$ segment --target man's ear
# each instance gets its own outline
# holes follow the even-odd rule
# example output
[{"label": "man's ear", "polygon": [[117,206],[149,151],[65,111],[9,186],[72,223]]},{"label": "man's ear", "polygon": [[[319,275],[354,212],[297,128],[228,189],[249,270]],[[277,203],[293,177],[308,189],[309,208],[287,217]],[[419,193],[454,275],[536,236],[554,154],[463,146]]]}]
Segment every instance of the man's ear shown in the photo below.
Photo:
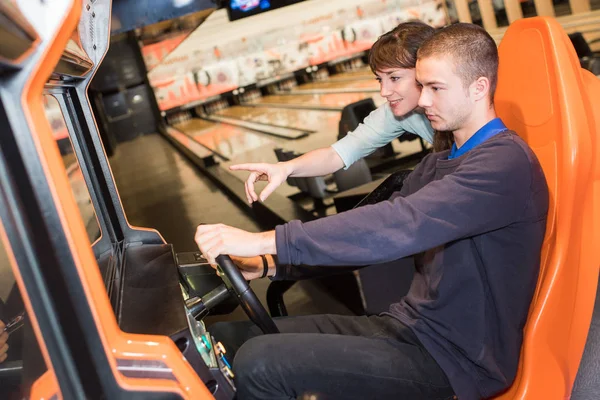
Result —
[{"label": "man's ear", "polygon": [[490,88],[490,80],[486,77],[478,77],[471,85],[470,90],[472,98],[476,101],[479,101],[483,99],[487,98]]}]

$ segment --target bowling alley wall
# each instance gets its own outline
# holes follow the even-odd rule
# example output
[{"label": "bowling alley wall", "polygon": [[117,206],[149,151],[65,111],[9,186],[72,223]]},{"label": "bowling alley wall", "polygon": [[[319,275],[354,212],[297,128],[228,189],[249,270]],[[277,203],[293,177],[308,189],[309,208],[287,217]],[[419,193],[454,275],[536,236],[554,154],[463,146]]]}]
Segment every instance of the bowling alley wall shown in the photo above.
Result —
[{"label": "bowling alley wall", "polygon": [[229,23],[225,9],[215,11],[207,20],[189,35],[172,38],[142,48],[150,82],[160,109],[164,111],[185,105],[194,105],[217,98],[220,94],[268,81],[298,71],[361,53],[369,49],[380,35],[392,29],[401,22],[418,19],[437,27],[446,25],[446,14],[441,0],[309,0],[297,4]]}]

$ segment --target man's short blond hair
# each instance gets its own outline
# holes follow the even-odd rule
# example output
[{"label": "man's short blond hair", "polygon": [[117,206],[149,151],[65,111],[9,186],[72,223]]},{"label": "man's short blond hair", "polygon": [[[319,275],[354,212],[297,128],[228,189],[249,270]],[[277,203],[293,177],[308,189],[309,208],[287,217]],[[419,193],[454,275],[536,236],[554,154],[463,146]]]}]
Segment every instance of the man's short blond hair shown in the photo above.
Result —
[{"label": "man's short blond hair", "polygon": [[465,88],[481,77],[486,77],[490,83],[490,100],[492,104],[497,84],[498,66],[499,61],[497,45],[491,36],[482,28],[474,24],[458,23],[446,27],[438,31],[419,48],[417,58],[422,59],[431,57],[450,56],[453,60],[456,73],[460,76]]}]

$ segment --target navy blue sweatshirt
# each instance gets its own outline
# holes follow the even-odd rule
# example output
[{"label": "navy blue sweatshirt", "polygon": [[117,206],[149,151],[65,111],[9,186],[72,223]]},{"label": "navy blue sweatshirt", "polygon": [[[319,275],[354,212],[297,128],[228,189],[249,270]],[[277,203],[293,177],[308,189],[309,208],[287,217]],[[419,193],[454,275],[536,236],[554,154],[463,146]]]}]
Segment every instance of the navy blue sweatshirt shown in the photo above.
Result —
[{"label": "navy blue sweatshirt", "polygon": [[538,277],[541,247],[545,231],[549,195],[543,171],[531,149],[514,132],[503,131],[461,156],[448,161],[448,151],[428,155],[407,178],[401,191],[390,200],[310,222],[292,221],[276,228],[276,241],[279,264],[276,279],[297,278],[298,272],[307,269],[293,265],[366,265],[415,255],[416,272],[410,291],[401,302],[391,305],[389,314],[408,325],[446,373],[459,399],[466,400],[490,397],[509,387],[516,374],[525,322]]}]

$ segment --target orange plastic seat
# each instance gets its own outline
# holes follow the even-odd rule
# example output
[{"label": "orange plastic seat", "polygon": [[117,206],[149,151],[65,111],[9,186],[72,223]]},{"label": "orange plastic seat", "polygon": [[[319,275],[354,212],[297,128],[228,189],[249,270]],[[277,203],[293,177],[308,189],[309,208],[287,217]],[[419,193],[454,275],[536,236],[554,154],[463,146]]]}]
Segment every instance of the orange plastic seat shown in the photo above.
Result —
[{"label": "orange plastic seat", "polygon": [[543,245],[539,278],[526,325],[518,372],[511,388],[496,398],[501,399],[564,399],[570,396],[584,348],[590,324],[597,289],[599,262],[594,246],[600,244],[600,161],[597,156],[597,144],[600,137],[600,80],[587,71],[582,70],[572,44],[561,26],[553,18],[536,17],[516,21],[508,29],[499,46],[500,63],[498,84],[495,101],[498,114],[508,127],[516,131],[533,149],[540,161],[547,179],[551,196],[545,241]]}]

